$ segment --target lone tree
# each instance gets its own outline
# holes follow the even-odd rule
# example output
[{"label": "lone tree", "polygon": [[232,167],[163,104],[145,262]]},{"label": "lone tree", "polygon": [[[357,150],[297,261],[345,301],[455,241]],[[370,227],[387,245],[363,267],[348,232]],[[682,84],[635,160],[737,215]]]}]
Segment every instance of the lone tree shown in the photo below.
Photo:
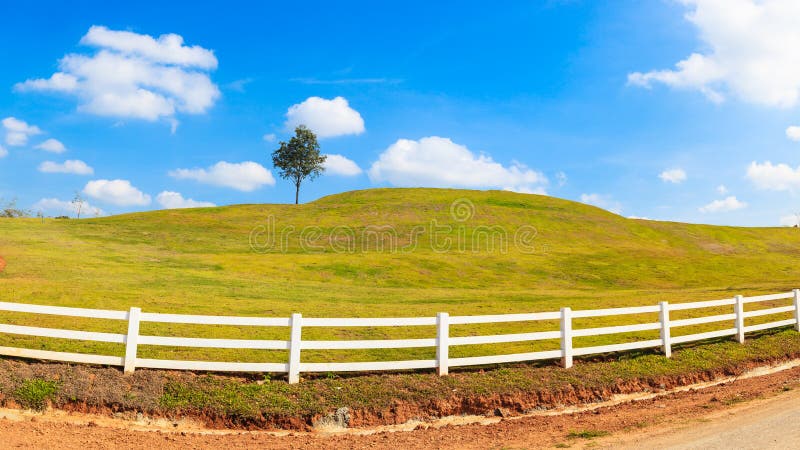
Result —
[{"label": "lone tree", "polygon": [[301,184],[307,177],[311,181],[324,172],[324,164],[326,156],[320,154],[320,148],[315,134],[304,125],[300,125],[295,130],[295,135],[287,142],[280,142],[280,147],[272,153],[273,166],[281,170],[279,174],[282,178],[291,180],[296,188],[296,204],[299,204],[299,192]]},{"label": "lone tree", "polygon": [[73,200],[70,202],[72,203],[74,208],[75,208],[77,219],[80,219],[81,214],[83,206],[85,202],[85,201],[81,195],[80,192],[76,191]]}]

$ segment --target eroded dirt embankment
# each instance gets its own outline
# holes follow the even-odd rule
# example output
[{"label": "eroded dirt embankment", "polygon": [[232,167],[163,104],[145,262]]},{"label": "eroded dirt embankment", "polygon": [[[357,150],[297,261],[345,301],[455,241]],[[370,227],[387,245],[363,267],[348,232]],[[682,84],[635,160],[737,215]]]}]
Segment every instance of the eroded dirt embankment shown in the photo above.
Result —
[{"label": "eroded dirt embankment", "polygon": [[[123,447],[130,448],[294,448],[322,449],[327,448],[434,448],[453,449],[584,447],[614,448],[633,442],[636,448],[647,447],[647,439],[653,432],[671,435],[677,429],[689,427],[702,422],[706,426],[709,420],[723,420],[731,414],[749,414],[763,402],[782,402],[787,407],[796,407],[800,398],[797,394],[800,383],[800,366],[768,375],[735,380],[703,389],[692,389],[572,414],[530,416],[518,418],[498,418],[489,426],[477,423],[454,427],[445,423],[441,426],[418,425],[411,433],[392,433],[379,430],[370,433],[238,432],[194,431],[182,429],[143,432],[133,430],[134,426],[109,426],[107,421],[82,415],[64,415],[0,412],[0,436],[7,447],[46,448],[58,441],[60,448],[75,449]],[[640,435],[633,441],[628,437],[631,433]],[[595,442],[591,436],[606,436]]]},{"label": "eroded dirt embankment", "polygon": [[547,391],[517,392],[510,394],[495,394],[464,397],[456,394],[447,399],[433,399],[425,403],[410,403],[397,401],[390,408],[378,411],[370,410],[360,410],[350,411],[350,427],[368,427],[378,425],[400,424],[414,420],[431,420],[439,417],[465,415],[476,415],[508,417],[568,407],[574,407],[589,404],[608,401],[615,396],[640,393],[663,392],[685,386],[712,381],[721,378],[739,375],[758,366],[755,362],[735,368],[706,371],[676,376],[666,376],[649,379],[619,380],[609,386],[592,388],[567,385],[561,388]]},{"label": "eroded dirt embankment", "polygon": [[[25,398],[19,396],[26,380],[48,380],[58,386],[58,393],[43,399],[44,406],[68,412],[97,414],[108,417],[157,420],[164,419],[174,424],[189,422],[211,429],[268,430],[276,429],[306,431],[323,428],[362,428],[431,422],[443,417],[468,415],[506,418],[607,402],[621,395],[633,394],[664,393],[673,389],[740,375],[759,366],[779,364],[790,359],[786,357],[769,360],[751,361],[718,369],[697,371],[679,375],[629,379],[620,378],[598,386],[577,386],[564,382],[550,389],[514,390],[510,392],[481,394],[473,391],[461,392],[459,388],[450,389],[447,393],[419,397],[414,400],[396,398],[372,405],[347,404],[346,413],[334,414],[343,403],[325,402],[337,408],[310,407],[304,412],[301,404],[315,401],[314,397],[337,395],[338,389],[323,380],[315,385],[313,380],[304,387],[290,387],[282,381],[272,381],[277,391],[259,390],[265,388],[265,383],[224,376],[181,372],[144,370],[125,376],[117,369],[53,363],[33,363],[11,360],[0,360],[0,404],[8,408],[24,407]],[[564,375],[570,373],[554,367],[519,369],[526,376]],[[245,385],[245,391],[224,390],[218,393],[192,390],[200,382],[222,387]],[[202,406],[203,396],[223,395],[223,407]],[[446,382],[458,387],[460,378],[467,383],[480,374],[453,374]],[[388,384],[409,375],[374,375]],[[258,409],[248,410],[236,404],[252,400]],[[175,403],[175,389],[188,399],[188,403]],[[340,384],[357,383],[358,379],[342,379]],[[274,403],[283,404],[288,410],[276,410]],[[270,398],[280,392],[285,396],[278,401]]]},{"label": "eroded dirt embankment", "polygon": [[[0,405],[15,409],[23,406],[12,394],[20,389],[14,386],[16,380],[32,379],[55,380],[59,385],[60,391],[58,396],[46,400],[47,406],[70,412],[99,414],[109,416],[134,417],[139,413],[155,418],[165,418],[173,420],[190,419],[214,429],[282,429],[308,431],[335,411],[293,414],[277,412],[245,415],[236,412],[186,405],[174,408],[165,407],[164,392],[176,384],[189,385],[208,379],[209,375],[179,372],[144,370],[126,376],[116,369],[52,363],[33,363],[6,360],[0,362],[0,386],[9,386],[12,395],[0,394]],[[445,397],[432,396],[422,401],[412,402],[393,398],[386,407],[378,408],[349,406],[346,421],[337,424],[355,428],[402,424],[411,421],[428,421],[447,416],[472,415],[506,417],[559,408],[583,405],[610,400],[613,396],[646,392],[662,392],[675,388],[737,375],[755,367],[757,363],[749,363],[737,367],[646,379],[618,380],[601,387],[578,387],[568,384],[549,390],[521,391],[481,395],[472,393],[462,394],[456,389]],[[213,376],[221,383],[227,382],[220,376]]]}]

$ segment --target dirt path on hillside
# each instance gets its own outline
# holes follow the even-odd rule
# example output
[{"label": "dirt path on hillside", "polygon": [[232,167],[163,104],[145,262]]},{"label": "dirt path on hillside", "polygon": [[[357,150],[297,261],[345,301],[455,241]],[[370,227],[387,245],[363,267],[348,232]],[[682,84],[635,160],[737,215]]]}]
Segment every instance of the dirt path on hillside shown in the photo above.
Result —
[{"label": "dirt path on hillside", "polygon": [[[101,421],[78,423],[23,413],[1,413],[10,416],[0,419],[0,438],[6,448],[47,448],[58,442],[59,448],[72,449],[107,448],[303,448],[460,448],[544,448],[556,446],[607,448],[624,446],[635,447],[659,447],[667,445],[701,446],[705,448],[728,447],[749,447],[780,446],[782,434],[796,442],[800,412],[800,366],[770,375],[739,380],[703,389],[671,394],[646,400],[569,415],[524,417],[516,419],[504,419],[493,425],[477,424],[418,429],[412,432],[378,433],[367,435],[348,434],[243,432],[222,434],[218,432],[195,433],[152,431],[142,431],[98,425]],[[730,433],[736,441],[713,440],[716,433]],[[581,437],[607,433],[611,435],[595,439]],[[784,414],[770,420],[778,411]]]}]

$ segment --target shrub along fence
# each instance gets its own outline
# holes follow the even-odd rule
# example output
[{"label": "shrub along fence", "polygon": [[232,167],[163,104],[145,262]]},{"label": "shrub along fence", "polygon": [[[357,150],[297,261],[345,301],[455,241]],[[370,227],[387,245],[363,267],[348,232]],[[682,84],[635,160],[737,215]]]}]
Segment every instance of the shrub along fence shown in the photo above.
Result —
[{"label": "shrub along fence", "polygon": [[[289,383],[298,383],[301,372],[346,372],[421,369],[435,369],[439,375],[446,375],[450,367],[484,365],[560,358],[563,367],[571,367],[575,356],[660,347],[666,357],[671,357],[671,345],[733,335],[738,342],[744,342],[745,333],[792,325],[800,332],[800,289],[793,292],[687,303],[660,302],[659,305],[574,311],[566,306],[559,311],[518,314],[467,316],[451,316],[445,312],[433,317],[387,318],[305,318],[298,314],[282,318],[186,315],[147,313],[134,306],[128,311],[116,311],[0,302],[0,311],[127,321],[127,334],[96,332],[0,324],[0,333],[66,339],[124,344],[125,356],[113,356],[10,347],[0,347],[0,355],[102,365],[121,366],[126,374],[141,368],[231,372],[287,373]],[[137,349],[140,345],[229,349],[288,350],[288,361],[275,363],[218,362],[137,358]],[[228,325],[243,327],[286,327],[290,329],[289,340],[215,339],[140,335],[139,328],[144,321],[173,324]],[[412,327],[417,326],[436,326],[436,336],[422,339],[356,340],[302,340],[303,329],[314,327]],[[301,350],[341,350],[419,348],[436,347],[435,359],[380,362],[331,362],[323,363],[301,362]],[[534,352],[455,358],[448,357],[450,348],[456,346],[549,340],[560,339],[560,349]],[[457,337],[450,335],[450,325],[545,321],[560,320],[559,330],[524,333]],[[658,322],[579,329],[573,327],[574,319],[642,314],[659,313]],[[573,338],[645,331],[658,329],[660,338],[588,347],[573,347]],[[672,329],[716,322],[731,323],[731,328],[673,337]],[[717,309],[731,306],[733,312],[674,320],[669,318],[672,311]],[[794,313],[792,318],[745,326],[746,318]],[[793,298],[792,305],[748,310],[745,305]]]}]

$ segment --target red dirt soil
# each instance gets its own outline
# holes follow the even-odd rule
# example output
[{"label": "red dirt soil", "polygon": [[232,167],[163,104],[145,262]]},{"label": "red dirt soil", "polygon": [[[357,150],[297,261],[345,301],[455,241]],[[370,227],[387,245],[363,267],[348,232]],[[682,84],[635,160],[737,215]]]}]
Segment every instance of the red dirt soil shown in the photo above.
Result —
[{"label": "red dirt soil", "polygon": [[[325,449],[330,448],[482,448],[549,448],[557,445],[578,448],[595,445],[649,428],[656,430],[696,423],[724,412],[735,413],[751,400],[792,395],[786,392],[800,388],[800,366],[773,374],[739,380],[707,388],[670,394],[650,399],[579,413],[556,416],[538,416],[504,420],[492,425],[476,424],[435,428],[420,428],[412,432],[380,433],[364,436],[349,434],[295,433],[279,436],[263,432],[244,432],[225,435],[133,430],[100,426],[93,422],[79,424],[38,417],[0,419],[0,438],[6,448],[49,448],[57,441],[60,448],[71,449],[110,448],[264,448],[270,449],[297,448]],[[612,433],[598,442],[579,437],[580,432]]]},{"label": "red dirt soil", "polygon": [[0,273],[1,271],[2,273],[6,266],[6,261],[0,255]]}]

